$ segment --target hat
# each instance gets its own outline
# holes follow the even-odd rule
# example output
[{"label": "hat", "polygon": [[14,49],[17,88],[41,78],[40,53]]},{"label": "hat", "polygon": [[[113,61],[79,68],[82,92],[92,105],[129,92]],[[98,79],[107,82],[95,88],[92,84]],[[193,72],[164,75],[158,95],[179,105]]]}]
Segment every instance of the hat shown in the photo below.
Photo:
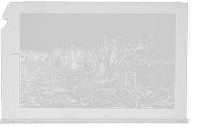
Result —
[{"label": "hat", "polygon": [[141,43],[138,43],[137,49],[142,49],[146,47]]}]

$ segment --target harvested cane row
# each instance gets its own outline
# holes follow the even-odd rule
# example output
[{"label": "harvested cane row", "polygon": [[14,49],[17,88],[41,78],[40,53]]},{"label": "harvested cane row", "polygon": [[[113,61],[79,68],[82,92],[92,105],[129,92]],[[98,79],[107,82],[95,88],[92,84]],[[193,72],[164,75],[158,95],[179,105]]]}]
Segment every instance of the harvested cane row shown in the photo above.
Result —
[{"label": "harvested cane row", "polygon": [[136,38],[132,40],[111,34],[103,35],[103,39],[91,48],[86,49],[73,45],[69,48],[61,47],[55,47],[50,51],[33,51],[29,50],[25,51],[21,51],[20,62],[20,107],[26,107],[67,108],[115,108],[134,109],[175,108],[175,86],[174,80],[175,66],[174,59],[171,59],[166,56],[166,52],[162,43],[154,39],[151,35],[147,34],[140,35]]},{"label": "harvested cane row", "polygon": [[66,71],[61,71],[56,73],[56,70],[50,70],[54,73],[49,74],[49,70],[48,69],[44,70],[37,73],[41,73],[40,77],[34,77],[30,70],[30,76],[26,76],[30,79],[20,81],[21,86],[20,93],[20,107],[50,107],[73,108],[174,108],[174,89],[168,89],[168,90],[149,88],[139,90],[128,87],[119,86],[120,81],[116,76],[115,80],[111,80],[100,78],[95,78],[90,74],[81,73]]}]

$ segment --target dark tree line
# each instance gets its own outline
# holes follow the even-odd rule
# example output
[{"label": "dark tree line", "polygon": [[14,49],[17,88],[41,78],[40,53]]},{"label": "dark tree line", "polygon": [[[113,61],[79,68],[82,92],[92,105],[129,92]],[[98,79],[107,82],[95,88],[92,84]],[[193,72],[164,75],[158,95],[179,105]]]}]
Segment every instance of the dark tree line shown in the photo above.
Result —
[{"label": "dark tree line", "polygon": [[[99,69],[103,68],[105,72],[109,73],[112,69],[116,69],[126,57],[131,55],[136,51],[142,49],[146,54],[151,55],[161,55],[159,51],[161,46],[160,44],[161,40],[158,40],[155,35],[151,35],[144,33],[139,34],[134,38],[129,38],[125,36],[121,35],[119,36],[112,32],[107,33],[103,33],[102,40],[98,41],[92,45],[89,45],[84,47],[79,44],[75,42],[68,46],[60,46],[54,42],[51,46],[51,50],[43,50],[37,51],[32,49],[28,49],[20,50],[20,59],[23,61],[41,61],[50,62],[52,65],[59,56],[62,66],[66,66],[72,68],[79,68],[82,61],[84,61],[84,57],[87,58],[88,63],[90,67],[95,69]],[[164,60],[162,59],[152,59],[151,61],[155,63],[159,63],[172,64],[176,61],[167,59]]]}]

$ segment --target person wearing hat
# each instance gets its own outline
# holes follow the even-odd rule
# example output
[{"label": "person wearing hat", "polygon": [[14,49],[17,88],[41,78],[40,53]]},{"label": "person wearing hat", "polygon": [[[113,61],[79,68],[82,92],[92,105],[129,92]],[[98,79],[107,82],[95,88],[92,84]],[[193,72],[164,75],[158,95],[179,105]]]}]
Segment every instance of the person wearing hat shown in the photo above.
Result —
[{"label": "person wearing hat", "polygon": [[60,62],[61,57],[59,56],[56,60],[54,64],[55,67],[58,68],[62,66]]},{"label": "person wearing hat", "polygon": [[88,61],[85,55],[83,59],[84,61],[83,66],[83,70],[84,69],[88,67]]}]

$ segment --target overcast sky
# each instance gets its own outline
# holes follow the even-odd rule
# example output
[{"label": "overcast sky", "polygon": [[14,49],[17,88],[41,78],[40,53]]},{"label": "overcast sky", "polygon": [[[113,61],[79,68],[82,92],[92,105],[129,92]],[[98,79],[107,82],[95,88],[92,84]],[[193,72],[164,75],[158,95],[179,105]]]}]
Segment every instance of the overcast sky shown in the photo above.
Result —
[{"label": "overcast sky", "polygon": [[74,43],[78,43],[84,46],[91,45],[101,39],[102,35],[106,32],[113,32],[124,35],[130,37],[135,37],[142,32],[149,31],[156,35],[160,39],[164,40],[168,46],[166,48],[171,51],[172,54],[175,50],[175,45],[176,23],[176,18],[175,14],[119,14],[78,14],[74,13],[60,14],[41,14],[29,13],[25,14],[23,13],[20,17],[20,46],[21,50],[27,49],[34,50],[49,50],[52,45],[53,44],[69,46]]}]

